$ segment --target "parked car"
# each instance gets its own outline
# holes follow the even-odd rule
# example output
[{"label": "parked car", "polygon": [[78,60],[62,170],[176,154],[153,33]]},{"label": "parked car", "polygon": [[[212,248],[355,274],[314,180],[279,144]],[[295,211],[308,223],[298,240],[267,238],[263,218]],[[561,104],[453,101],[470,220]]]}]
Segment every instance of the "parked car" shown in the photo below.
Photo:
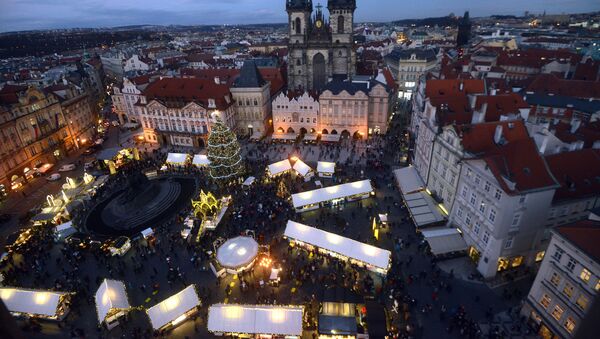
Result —
[{"label": "parked car", "polygon": [[57,173],[53,173],[55,174],[52,174],[47,177],[46,176],[46,180],[51,181],[56,181],[61,179],[61,174]]},{"label": "parked car", "polygon": [[62,166],[57,170],[60,172],[65,172],[74,170],[76,167],[76,165],[74,164],[66,164]]}]

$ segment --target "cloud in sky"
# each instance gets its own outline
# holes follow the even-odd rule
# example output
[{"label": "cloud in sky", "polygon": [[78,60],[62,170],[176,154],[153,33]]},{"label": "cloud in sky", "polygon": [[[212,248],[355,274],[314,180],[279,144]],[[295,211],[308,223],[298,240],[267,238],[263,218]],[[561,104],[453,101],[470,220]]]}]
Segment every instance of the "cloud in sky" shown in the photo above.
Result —
[{"label": "cloud in sky", "polygon": [[[14,31],[32,29],[84,27],[104,27],[143,24],[167,25],[172,24],[192,25],[209,24],[237,24],[286,22],[285,0],[147,0],[141,1],[109,0],[0,0],[0,31]],[[424,0],[420,1],[402,0],[358,0],[357,21],[388,21],[398,19],[443,16],[452,13],[460,14],[469,9],[472,16],[483,16],[493,14],[521,14],[526,10],[539,14],[545,10],[549,13],[568,13],[600,10],[597,0],[531,0],[527,2],[520,0],[450,0]],[[312,0],[315,4],[319,2],[326,6],[327,0]]]}]

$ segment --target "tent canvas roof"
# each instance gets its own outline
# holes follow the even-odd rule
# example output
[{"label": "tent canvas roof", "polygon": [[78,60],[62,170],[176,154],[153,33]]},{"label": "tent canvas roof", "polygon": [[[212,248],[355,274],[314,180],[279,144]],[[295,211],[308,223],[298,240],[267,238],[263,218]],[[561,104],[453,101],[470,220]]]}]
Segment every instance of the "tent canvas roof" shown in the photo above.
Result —
[{"label": "tent canvas roof", "polygon": [[124,284],[120,281],[105,279],[101,284],[96,293],[95,296],[96,307],[99,323],[103,322],[111,309],[126,309],[130,307],[127,296]]},{"label": "tent canvas roof", "polygon": [[422,180],[413,166],[409,166],[401,169],[394,170],[394,175],[402,193],[407,194],[422,190],[425,186]]},{"label": "tent canvas roof", "polygon": [[249,177],[244,181],[243,185],[245,186],[249,186],[253,184],[255,182],[256,178],[252,176],[250,177]]},{"label": "tent canvas roof", "polygon": [[430,195],[423,191],[418,191],[420,192],[404,195],[403,196],[406,204],[410,212],[410,214],[417,227],[422,227],[429,224],[442,221],[445,219],[440,209]]},{"label": "tent canvas roof", "polygon": [[302,176],[305,176],[312,171],[312,168],[310,167],[305,163],[302,160],[298,159],[295,163],[293,167],[293,168],[296,172]]},{"label": "tent canvas roof", "polygon": [[440,227],[421,231],[425,239],[429,244],[431,251],[434,255],[439,255],[454,252],[466,250],[468,247],[460,232],[455,228]]},{"label": "tent canvas roof", "polygon": [[147,312],[154,329],[159,329],[176,319],[188,311],[200,304],[200,301],[196,292],[193,283],[178,293],[164,300],[158,304],[148,309]]},{"label": "tent canvas roof", "polygon": [[360,261],[375,267],[387,270],[391,257],[391,252],[386,250],[363,243],[312,227],[289,220],[283,236],[296,240],[349,257]]},{"label": "tent canvas roof", "polygon": [[321,137],[321,141],[324,142],[339,142],[341,137],[341,135],[337,134],[338,135],[330,134],[322,134]]},{"label": "tent canvas roof", "polygon": [[268,166],[268,170],[271,176],[274,176],[286,171],[291,170],[292,168],[290,161],[286,159],[275,163],[274,163]]},{"label": "tent canvas roof", "polygon": [[57,232],[61,232],[69,229],[72,228],[72,221],[68,221],[68,222],[61,224],[55,227],[55,231]]},{"label": "tent canvas roof", "polygon": [[317,172],[322,173],[334,173],[336,164],[335,162],[325,162],[319,161],[317,165]]},{"label": "tent canvas roof", "polygon": [[166,163],[173,164],[184,164],[186,161],[188,156],[187,154],[179,153],[168,153]]},{"label": "tent canvas roof", "polygon": [[31,290],[15,288],[0,288],[0,297],[9,311],[14,312],[33,314],[51,317],[56,315],[61,296],[65,295],[68,293],[58,292],[54,292],[38,290]]},{"label": "tent canvas roof", "polygon": [[301,336],[303,331],[303,316],[304,308],[301,306],[235,305],[215,304],[209,308],[208,322],[207,326],[209,331],[223,333],[238,333],[261,334]]},{"label": "tent canvas roof", "polygon": [[210,165],[210,162],[207,156],[208,155],[195,155],[193,159],[193,165],[198,166],[206,166]]},{"label": "tent canvas roof", "polygon": [[295,134],[273,134],[272,137],[273,140],[295,140],[297,137],[297,135]]},{"label": "tent canvas roof", "polygon": [[293,206],[296,208],[332,200],[356,195],[369,193],[373,191],[373,189],[370,180],[365,180],[338,185],[295,194],[292,195]]}]

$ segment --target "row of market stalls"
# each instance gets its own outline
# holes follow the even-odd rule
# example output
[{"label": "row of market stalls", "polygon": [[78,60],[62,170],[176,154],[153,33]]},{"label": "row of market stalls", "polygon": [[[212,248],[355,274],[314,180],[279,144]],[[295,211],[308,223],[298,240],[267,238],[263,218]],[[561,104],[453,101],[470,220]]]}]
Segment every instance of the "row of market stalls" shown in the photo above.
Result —
[{"label": "row of market stalls", "polygon": [[319,252],[351,263],[368,269],[379,274],[386,275],[391,263],[391,252],[386,250],[345,237],[296,222],[289,220],[284,233],[284,238],[288,239],[293,246],[299,246],[311,251],[315,250]]},{"label": "row of market stalls", "polygon": [[[296,157],[292,157],[291,159],[287,159],[268,165],[267,170],[267,174],[271,179],[287,173],[294,172],[308,181],[313,178],[315,174],[315,170],[300,159]],[[331,162],[319,162],[317,164],[317,169],[316,173],[319,177],[328,178],[334,177],[335,169],[335,163]]]},{"label": "row of market stalls", "polygon": [[245,305],[223,304],[216,304],[209,307],[208,319],[207,326],[209,331],[218,335],[227,335],[248,337],[250,335],[260,335],[285,336],[285,338],[300,338],[303,332],[304,306]]},{"label": "row of market stalls", "polygon": [[394,170],[394,175],[397,185],[400,190],[404,203],[415,226],[429,244],[432,254],[436,256],[445,256],[466,251],[467,245],[459,229],[446,227],[447,217],[447,212],[442,203],[438,203],[427,189],[425,184],[413,166],[403,168]]},{"label": "row of market stalls", "polygon": [[300,193],[292,194],[292,202],[296,212],[303,212],[317,209],[326,206],[334,206],[343,202],[355,201],[368,198],[375,193],[370,180],[363,180],[350,183],[342,184]]},{"label": "row of market stalls", "polygon": [[168,153],[167,158],[165,162],[166,165],[177,166],[182,166],[193,165],[198,167],[202,167],[209,166],[210,162],[207,156],[203,154],[191,155],[184,153]]},{"label": "row of market stalls", "polygon": [[319,141],[323,143],[337,143],[340,141],[342,136],[339,134],[309,134],[299,135],[291,133],[274,133],[271,138],[273,141],[286,142],[292,142],[305,140],[303,141],[308,142],[315,142]]}]

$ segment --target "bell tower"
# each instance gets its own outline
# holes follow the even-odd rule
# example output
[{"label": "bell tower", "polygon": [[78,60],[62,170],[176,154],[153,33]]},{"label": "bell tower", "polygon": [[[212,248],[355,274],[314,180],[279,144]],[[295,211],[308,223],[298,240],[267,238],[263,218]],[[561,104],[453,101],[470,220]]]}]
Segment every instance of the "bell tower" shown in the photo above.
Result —
[{"label": "bell tower", "polygon": [[287,0],[286,4],[286,8],[289,18],[289,31],[290,43],[297,44],[302,44],[306,42],[306,35],[310,21],[310,16],[313,9],[312,0]]},{"label": "bell tower", "polygon": [[288,88],[292,89],[296,89],[300,88],[307,89],[308,81],[307,59],[308,37],[308,33],[311,23],[310,17],[313,10],[313,5],[312,0],[286,0],[286,8],[289,18],[288,64]]},{"label": "bell tower", "polygon": [[354,13],[356,9],[356,0],[328,0],[328,8],[330,15],[330,23],[332,34],[333,68],[332,72],[335,77],[351,79],[355,74],[355,69],[356,57],[354,47],[353,26],[354,20]]}]

